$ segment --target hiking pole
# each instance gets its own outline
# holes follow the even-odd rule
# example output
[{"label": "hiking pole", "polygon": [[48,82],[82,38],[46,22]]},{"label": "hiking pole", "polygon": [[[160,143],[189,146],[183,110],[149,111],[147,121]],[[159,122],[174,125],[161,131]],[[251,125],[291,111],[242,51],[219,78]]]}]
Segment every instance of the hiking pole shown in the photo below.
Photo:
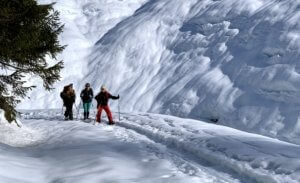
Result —
[{"label": "hiking pole", "polygon": [[[61,115],[64,116],[64,107],[65,107],[63,103],[62,108]],[[63,116],[63,118],[64,118],[64,117]]]},{"label": "hiking pole", "polygon": [[78,119],[78,115],[79,111],[78,113],[79,109],[78,111],[79,107],[78,108],[75,102],[76,112],[77,112],[76,117],[77,121]]},{"label": "hiking pole", "polygon": [[[93,105],[93,102],[91,103],[91,109],[92,109],[91,116],[95,116],[96,115],[97,110],[95,112],[94,105]],[[95,122],[96,121],[96,118],[91,120],[92,120]],[[92,113],[93,112],[93,113]]]},{"label": "hiking pole", "polygon": [[64,107],[64,105],[62,105],[62,108],[61,115],[63,115]]},{"label": "hiking pole", "polygon": [[118,109],[119,119],[119,123],[121,121],[120,118],[120,101],[119,103],[120,99],[118,99]]},{"label": "hiking pole", "polygon": [[93,103],[92,101],[92,105],[91,103],[94,113],[92,114],[94,117],[94,119],[92,121],[93,125],[96,125],[96,121],[98,110],[97,106],[95,111]]},{"label": "hiking pole", "polygon": [[81,100],[78,107],[77,107],[75,102],[75,104],[76,110],[77,108],[77,113],[76,117],[78,121],[80,107],[81,104]]}]

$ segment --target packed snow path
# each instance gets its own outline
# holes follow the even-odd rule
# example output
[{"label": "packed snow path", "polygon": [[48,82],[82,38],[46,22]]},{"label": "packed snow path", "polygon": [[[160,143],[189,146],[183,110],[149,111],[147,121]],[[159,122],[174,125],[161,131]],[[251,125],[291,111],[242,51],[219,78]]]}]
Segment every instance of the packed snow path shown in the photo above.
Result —
[{"label": "packed snow path", "polygon": [[[216,172],[215,170],[197,165],[179,156],[162,145],[156,143],[144,136],[122,127],[114,126],[110,126],[103,124],[96,126],[78,121],[67,121],[27,120],[25,124],[39,130],[45,135],[43,140],[34,146],[18,149],[7,147],[1,159],[7,158],[10,153],[9,167],[2,165],[6,169],[1,171],[2,175],[0,180],[4,180],[4,182],[49,182],[53,183],[72,182],[239,182],[228,175]],[[8,176],[10,172],[15,172]],[[14,157],[18,157],[17,161]],[[14,152],[12,156],[11,152]]]},{"label": "packed snow path", "polygon": [[121,121],[115,126],[108,126],[105,122],[97,126],[77,120],[71,121],[63,121],[60,112],[54,111],[50,112],[37,111],[24,114],[24,126],[33,130],[35,134],[29,138],[36,136],[34,140],[23,147],[16,148],[0,144],[0,182],[47,182],[51,183],[84,182],[121,182],[125,183],[134,182],[199,182],[203,183],[210,182],[221,183],[226,182],[230,183],[273,182],[298,182],[300,178],[296,176],[299,172],[300,162],[300,147],[295,145],[256,135],[246,133],[220,126],[208,124],[199,121],[152,114],[122,114]]}]

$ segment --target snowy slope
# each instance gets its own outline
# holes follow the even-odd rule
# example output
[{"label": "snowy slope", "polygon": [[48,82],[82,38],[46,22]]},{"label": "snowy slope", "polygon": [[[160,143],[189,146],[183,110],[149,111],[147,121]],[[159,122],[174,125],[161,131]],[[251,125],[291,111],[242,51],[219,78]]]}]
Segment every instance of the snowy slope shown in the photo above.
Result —
[{"label": "snowy slope", "polygon": [[[103,124],[97,126],[79,121],[62,121],[61,111],[53,110],[49,111],[26,111],[23,116],[25,120],[22,129],[15,129],[13,136],[10,130],[2,124],[4,118],[0,118],[1,132],[10,138],[9,146],[2,143],[3,138],[0,138],[0,182],[10,183],[21,182],[35,183],[46,182],[80,183],[87,182],[92,183],[96,182],[149,183],[157,182],[162,183],[174,182],[205,183],[296,183],[300,181],[300,146],[253,134],[246,133],[233,129],[193,120],[148,113],[128,114],[122,113],[121,120],[116,126],[108,126],[105,118]],[[31,134],[19,140],[18,135],[24,133]],[[25,129],[31,129],[30,133]]]},{"label": "snowy slope", "polygon": [[114,0],[98,1],[89,1],[69,0],[57,2],[56,8],[62,12],[62,19],[66,25],[66,30],[62,37],[62,42],[69,45],[62,57],[66,63],[66,68],[63,73],[63,80],[56,85],[56,91],[50,94],[37,90],[31,94],[31,102],[25,101],[18,107],[23,108],[59,108],[62,104],[57,94],[63,85],[71,82],[75,83],[78,93],[85,82],[91,82],[96,91],[103,82],[112,93],[118,93],[122,96],[121,109],[128,111],[145,111],[199,119],[219,118],[222,124],[236,128],[300,143],[300,123],[299,119],[300,101],[300,77],[299,72],[300,44],[300,0],[292,0],[157,0],[123,1]]}]

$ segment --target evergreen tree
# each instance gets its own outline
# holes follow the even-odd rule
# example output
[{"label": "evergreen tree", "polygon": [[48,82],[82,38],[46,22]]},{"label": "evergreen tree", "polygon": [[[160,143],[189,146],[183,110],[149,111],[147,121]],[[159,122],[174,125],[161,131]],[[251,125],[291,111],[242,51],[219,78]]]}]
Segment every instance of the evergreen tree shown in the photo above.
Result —
[{"label": "evergreen tree", "polygon": [[56,55],[62,51],[65,48],[59,44],[58,36],[62,31],[63,27],[59,21],[59,13],[53,9],[53,4],[43,5],[38,5],[35,0],[1,0],[0,3],[0,109],[4,109],[6,119],[10,122],[16,119],[17,112],[15,108],[22,98],[26,97],[26,93],[36,86],[27,86],[26,77],[31,76],[39,76],[43,81],[43,85],[46,90],[51,90],[51,86],[60,79],[60,71],[63,67],[63,62],[60,61],[53,65],[49,65],[46,61],[45,57],[48,55],[51,59],[56,59]]}]

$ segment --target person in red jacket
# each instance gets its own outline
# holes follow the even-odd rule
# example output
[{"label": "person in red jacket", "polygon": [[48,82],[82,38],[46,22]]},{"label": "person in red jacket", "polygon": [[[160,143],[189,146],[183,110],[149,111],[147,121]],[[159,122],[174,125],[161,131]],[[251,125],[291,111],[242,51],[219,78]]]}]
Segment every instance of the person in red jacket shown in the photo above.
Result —
[{"label": "person in red jacket", "polygon": [[112,114],[108,105],[108,101],[110,98],[114,100],[119,99],[119,95],[117,96],[113,96],[108,92],[104,86],[101,86],[101,92],[97,94],[95,98],[97,102],[97,107],[98,111],[96,116],[96,120],[99,124],[101,121],[101,114],[103,109],[106,113],[109,120],[109,123],[110,125],[115,124],[113,120]]}]

